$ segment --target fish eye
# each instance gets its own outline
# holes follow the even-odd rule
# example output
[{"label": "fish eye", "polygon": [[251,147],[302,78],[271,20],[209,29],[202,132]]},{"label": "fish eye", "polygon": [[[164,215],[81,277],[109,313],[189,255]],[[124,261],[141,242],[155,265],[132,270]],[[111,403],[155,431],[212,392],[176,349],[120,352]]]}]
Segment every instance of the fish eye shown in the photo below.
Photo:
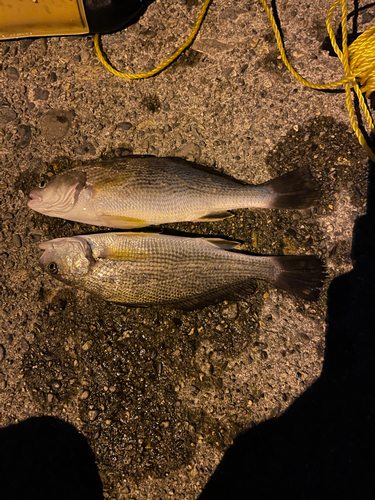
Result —
[{"label": "fish eye", "polygon": [[58,272],[58,267],[56,263],[54,262],[50,262],[48,265],[48,271],[53,274],[57,274]]},{"label": "fish eye", "polygon": [[39,185],[39,186],[42,190],[46,185],[48,183],[44,180],[42,180]]}]

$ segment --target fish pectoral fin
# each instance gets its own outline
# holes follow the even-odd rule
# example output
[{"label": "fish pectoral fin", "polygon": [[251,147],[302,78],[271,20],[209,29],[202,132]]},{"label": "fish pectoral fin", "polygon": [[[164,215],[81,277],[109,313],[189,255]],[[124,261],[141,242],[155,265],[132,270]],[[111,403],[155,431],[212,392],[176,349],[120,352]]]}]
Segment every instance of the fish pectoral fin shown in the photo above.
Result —
[{"label": "fish pectoral fin", "polygon": [[231,241],[219,238],[204,238],[206,241],[222,249],[227,250],[232,250],[237,248],[242,245],[242,243],[237,241]]},{"label": "fish pectoral fin", "polygon": [[213,212],[206,214],[203,216],[199,218],[192,221],[193,222],[206,222],[222,220],[228,218],[232,217],[235,215],[234,214],[228,211],[223,211],[219,212]]},{"label": "fish pectoral fin", "polygon": [[107,247],[97,256],[102,259],[114,260],[119,261],[132,261],[147,260],[148,256],[147,252],[135,251],[130,251],[126,249],[122,248],[117,248]]},{"label": "fish pectoral fin", "polygon": [[105,214],[100,214],[100,219],[105,226],[126,229],[134,228],[143,227],[148,225],[147,221],[140,219],[130,217],[113,215]]}]

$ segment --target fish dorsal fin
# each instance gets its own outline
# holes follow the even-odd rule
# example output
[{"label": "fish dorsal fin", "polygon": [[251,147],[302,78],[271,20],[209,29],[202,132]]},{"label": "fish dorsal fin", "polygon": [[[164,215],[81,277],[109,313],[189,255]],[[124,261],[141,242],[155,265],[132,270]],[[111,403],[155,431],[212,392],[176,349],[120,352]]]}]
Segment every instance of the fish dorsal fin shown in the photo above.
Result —
[{"label": "fish dorsal fin", "polygon": [[237,241],[231,241],[220,238],[205,238],[206,241],[222,249],[227,250],[232,250],[237,248],[242,245],[242,243]]},{"label": "fish dorsal fin", "polygon": [[106,214],[100,214],[100,219],[103,225],[110,227],[113,227],[121,229],[129,229],[134,228],[143,227],[148,225],[147,221],[141,219],[123,216],[114,215]]},{"label": "fish dorsal fin", "polygon": [[193,222],[210,222],[217,221],[232,217],[234,216],[234,214],[228,211],[222,211],[218,212],[214,212],[208,213],[201,217],[192,221]]}]

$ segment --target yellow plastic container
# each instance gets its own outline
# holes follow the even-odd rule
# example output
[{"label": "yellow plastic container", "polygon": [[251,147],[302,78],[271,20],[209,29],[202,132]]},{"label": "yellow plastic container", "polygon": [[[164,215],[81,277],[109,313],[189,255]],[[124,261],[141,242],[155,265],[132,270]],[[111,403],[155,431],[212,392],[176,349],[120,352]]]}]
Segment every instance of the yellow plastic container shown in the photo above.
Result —
[{"label": "yellow plastic container", "polygon": [[105,33],[115,31],[128,24],[144,11],[150,0],[2,0],[0,4],[0,39],[12,39],[30,37],[72,35],[78,35],[92,33]]}]

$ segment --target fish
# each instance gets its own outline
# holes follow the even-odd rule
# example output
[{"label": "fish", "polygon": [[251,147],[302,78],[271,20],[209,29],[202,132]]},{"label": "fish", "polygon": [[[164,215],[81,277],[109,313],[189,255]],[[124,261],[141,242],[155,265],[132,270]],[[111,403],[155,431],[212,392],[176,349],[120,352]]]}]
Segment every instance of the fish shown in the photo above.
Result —
[{"label": "fish", "polygon": [[28,207],[42,214],[97,226],[124,229],[142,228],[146,226],[185,221],[204,222],[221,220],[234,215],[229,210],[244,208],[262,208],[303,209],[313,206],[321,196],[319,185],[312,176],[307,167],[303,167],[279,177],[259,185],[244,185],[237,181],[209,171],[204,167],[180,158],[143,156],[134,155],[119,159],[96,161],[60,173],[41,183],[39,187],[31,191]]},{"label": "fish", "polygon": [[316,300],[326,274],[325,267],[321,260],[314,256],[259,256],[238,251],[239,242],[216,238],[181,236],[147,232],[106,232],[55,239],[40,244],[40,249],[45,250],[40,259],[41,270],[64,283],[93,294],[108,301],[137,307],[159,305],[188,310],[200,308],[225,300],[235,300],[253,293],[255,279],[265,280],[305,300]]}]

